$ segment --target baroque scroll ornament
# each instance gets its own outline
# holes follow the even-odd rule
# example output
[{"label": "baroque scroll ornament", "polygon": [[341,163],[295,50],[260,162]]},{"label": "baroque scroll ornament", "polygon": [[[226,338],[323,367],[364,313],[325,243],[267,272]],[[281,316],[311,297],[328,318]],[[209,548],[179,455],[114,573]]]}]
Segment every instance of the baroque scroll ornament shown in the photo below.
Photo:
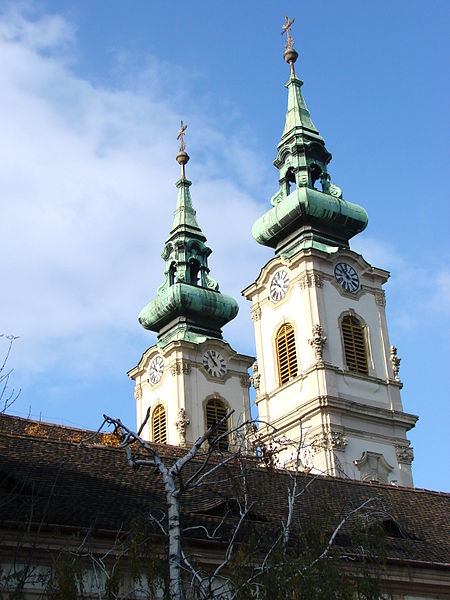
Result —
[{"label": "baroque scroll ornament", "polygon": [[348,443],[348,439],[343,432],[335,431],[327,431],[329,432],[320,433],[314,436],[311,443],[312,448],[315,452],[319,452],[323,450],[337,450],[344,451]]},{"label": "baroque scroll ornament", "polygon": [[251,317],[253,321],[257,321],[260,320],[261,316],[261,309],[258,303],[252,308],[251,313]]},{"label": "baroque scroll ornament", "polygon": [[375,295],[375,302],[378,306],[382,306],[382,307],[386,306],[386,299],[385,292],[383,291],[379,292],[376,292]]},{"label": "baroque scroll ornament", "polygon": [[241,387],[246,388],[250,388],[251,384],[251,377],[247,374],[245,375],[241,375],[240,378]]},{"label": "baroque scroll ornament", "polygon": [[321,325],[315,324],[312,329],[313,337],[309,341],[309,343],[312,347],[314,351],[315,355],[316,361],[323,362],[323,347],[326,342],[327,337],[323,335],[323,331]]},{"label": "baroque scroll ornament", "polygon": [[183,373],[187,374],[191,371],[191,367],[190,363],[185,360],[181,359],[176,359],[174,363],[170,366],[170,371],[173,376]]},{"label": "baroque scroll ornament", "polygon": [[403,444],[396,444],[395,448],[397,460],[401,463],[407,464],[411,464],[414,458],[413,449],[409,445]]},{"label": "baroque scroll ornament", "polygon": [[305,289],[313,287],[322,287],[323,285],[322,279],[320,273],[313,271],[308,271],[303,273],[299,279],[299,284],[301,289]]}]

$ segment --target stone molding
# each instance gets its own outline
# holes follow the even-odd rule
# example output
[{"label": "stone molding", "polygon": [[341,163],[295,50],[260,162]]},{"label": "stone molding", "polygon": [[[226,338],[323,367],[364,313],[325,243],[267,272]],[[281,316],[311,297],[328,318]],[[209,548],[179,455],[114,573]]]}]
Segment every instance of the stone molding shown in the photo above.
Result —
[{"label": "stone molding", "polygon": [[323,287],[323,282],[321,274],[316,271],[310,270],[312,271],[307,271],[302,274],[299,278],[298,282],[301,289],[305,289],[313,287]]},{"label": "stone molding", "polygon": [[176,359],[174,363],[170,366],[170,371],[173,376],[175,376],[183,373],[184,374],[190,373],[191,369],[191,366],[189,362],[185,360],[181,359]]},{"label": "stone molding", "polygon": [[347,437],[341,432],[335,431],[331,431],[329,434],[329,438],[332,449],[344,451],[348,443]]},{"label": "stone molding", "polygon": [[395,447],[396,456],[399,463],[407,464],[411,464],[414,458],[413,448],[410,447],[409,444],[396,444]]},{"label": "stone molding", "polygon": [[386,306],[386,301],[385,292],[383,291],[377,291],[379,292],[375,292],[375,301],[376,305],[384,307]]},{"label": "stone molding", "polygon": [[142,388],[140,384],[136,384],[135,386],[134,395],[136,401],[138,401],[142,399]]},{"label": "stone molding", "polygon": [[327,337],[323,335],[323,331],[321,325],[317,324],[313,326],[312,330],[313,338],[309,339],[309,343],[312,347],[314,351],[316,360],[318,362],[323,362],[323,347],[326,342]]},{"label": "stone molding", "polygon": [[251,379],[249,375],[247,374],[245,375],[241,375],[240,378],[241,387],[246,388],[250,388],[251,384]]},{"label": "stone molding", "polygon": [[254,322],[260,320],[261,316],[261,309],[258,303],[251,309],[251,317]]},{"label": "stone molding", "polygon": [[314,452],[314,453],[318,453],[325,449],[327,449],[327,438],[326,434],[322,433],[318,433],[320,434],[317,434],[311,438],[311,446]]},{"label": "stone molding", "polygon": [[269,395],[266,393],[262,395],[257,394],[256,397],[255,401],[257,405],[261,402],[264,401],[269,401],[270,399]]},{"label": "stone molding", "polygon": [[329,432],[321,433],[317,434],[312,438],[311,445],[315,453],[317,453],[323,450],[335,450],[344,451],[348,443],[348,440],[344,433],[339,431],[327,431]]},{"label": "stone molding", "polygon": [[[297,407],[290,413],[303,416],[306,412],[317,411],[324,408],[330,411],[342,413],[344,411],[349,414],[373,418],[391,427],[393,423],[400,425],[408,430],[416,424],[418,416],[398,410],[366,404],[362,404],[346,398],[329,394],[314,397],[300,407]],[[268,394],[264,394],[264,396],[258,399],[258,402],[264,398],[270,401],[279,394],[279,388]],[[292,386],[298,382],[296,378],[284,385],[288,386],[292,381]],[[389,435],[389,438],[382,438],[393,440]],[[351,430],[347,426],[345,430]]]},{"label": "stone molding", "polygon": [[375,481],[383,483],[388,483],[389,476],[393,470],[393,467],[387,462],[382,454],[370,451],[365,451],[359,460],[354,460],[353,462],[360,472],[360,477],[361,481]]}]

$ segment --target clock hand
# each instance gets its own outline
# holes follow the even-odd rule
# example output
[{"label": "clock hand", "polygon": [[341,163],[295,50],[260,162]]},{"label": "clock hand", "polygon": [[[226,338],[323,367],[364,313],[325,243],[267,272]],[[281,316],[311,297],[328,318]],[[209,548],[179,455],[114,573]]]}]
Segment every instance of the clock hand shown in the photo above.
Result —
[{"label": "clock hand", "polygon": [[218,364],[212,356],[210,355],[211,360],[216,367],[220,366]]}]

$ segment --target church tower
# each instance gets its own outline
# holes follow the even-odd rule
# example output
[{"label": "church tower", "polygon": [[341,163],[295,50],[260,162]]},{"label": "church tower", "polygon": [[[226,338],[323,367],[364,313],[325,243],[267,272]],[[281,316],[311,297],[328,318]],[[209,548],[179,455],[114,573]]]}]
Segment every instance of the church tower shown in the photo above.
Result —
[{"label": "church tower", "polygon": [[[279,188],[271,200],[272,208],[254,223],[252,232],[256,242],[274,248],[275,257],[264,266],[255,282],[242,292],[252,303],[251,313],[255,329],[257,361],[253,378],[257,393],[256,401],[260,420],[276,428],[281,436],[302,442],[302,463],[316,472],[365,480],[375,480],[412,486],[411,462],[413,454],[405,433],[415,425],[417,417],[403,411],[400,393],[402,385],[398,376],[399,359],[389,340],[383,287],[390,274],[386,271],[372,266],[350,248],[349,240],[365,228],[368,221],[366,210],[344,199],[342,190],[331,182],[328,166],[332,157],[312,120],[302,94],[302,81],[296,76],[294,65],[298,57],[289,34],[290,22],[286,19],[288,38],[284,58],[290,66],[286,120],[274,163],[279,172]],[[293,458],[286,449],[284,459],[286,466]],[[269,428],[261,426],[260,434],[269,436]]]},{"label": "church tower", "polygon": [[[212,424],[221,420],[230,410],[235,410],[228,423],[223,423],[221,434],[242,422],[250,419],[249,380],[248,370],[255,358],[237,353],[222,337],[221,328],[238,314],[238,305],[235,299],[220,292],[218,284],[210,275],[208,260],[211,250],[206,244],[206,238],[198,224],[190,193],[191,182],[186,178],[185,169],[189,157],[185,150],[184,137],[186,127],[182,121],[179,137],[181,144],[177,159],[181,167],[181,177],[177,182],[178,194],[173,224],[162,253],[165,264],[164,282],[158,287],[156,299],[145,306],[139,315],[139,322],[146,329],[157,332],[159,341],[144,353],[138,365],[127,373],[136,382],[135,395],[137,406],[137,424],[138,430],[150,409],[150,417],[142,435],[151,441],[183,446],[191,444]],[[230,439],[222,445],[226,449],[233,443]]]}]

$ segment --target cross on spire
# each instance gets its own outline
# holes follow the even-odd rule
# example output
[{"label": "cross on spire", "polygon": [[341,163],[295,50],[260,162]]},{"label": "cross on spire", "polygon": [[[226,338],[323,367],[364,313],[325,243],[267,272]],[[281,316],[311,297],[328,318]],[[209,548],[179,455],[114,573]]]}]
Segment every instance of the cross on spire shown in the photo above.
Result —
[{"label": "cross on spire", "polygon": [[285,49],[288,50],[292,49],[294,44],[294,40],[292,36],[291,35],[290,30],[295,20],[295,18],[290,19],[287,15],[285,18],[285,22],[282,27],[282,30],[281,34],[282,36],[285,32],[287,36],[286,42]]},{"label": "cross on spire", "polygon": [[187,124],[186,126],[181,119],[180,125],[180,129],[176,140],[180,140],[180,146],[179,151],[176,157],[177,162],[181,165],[181,176],[184,181],[185,177],[185,166],[189,160],[189,157],[185,150],[184,136],[187,128]]},{"label": "cross on spire", "polygon": [[184,124],[182,120],[181,119],[180,129],[176,140],[180,140],[180,147],[179,151],[184,153],[185,149],[184,137],[187,127],[188,126]]}]

